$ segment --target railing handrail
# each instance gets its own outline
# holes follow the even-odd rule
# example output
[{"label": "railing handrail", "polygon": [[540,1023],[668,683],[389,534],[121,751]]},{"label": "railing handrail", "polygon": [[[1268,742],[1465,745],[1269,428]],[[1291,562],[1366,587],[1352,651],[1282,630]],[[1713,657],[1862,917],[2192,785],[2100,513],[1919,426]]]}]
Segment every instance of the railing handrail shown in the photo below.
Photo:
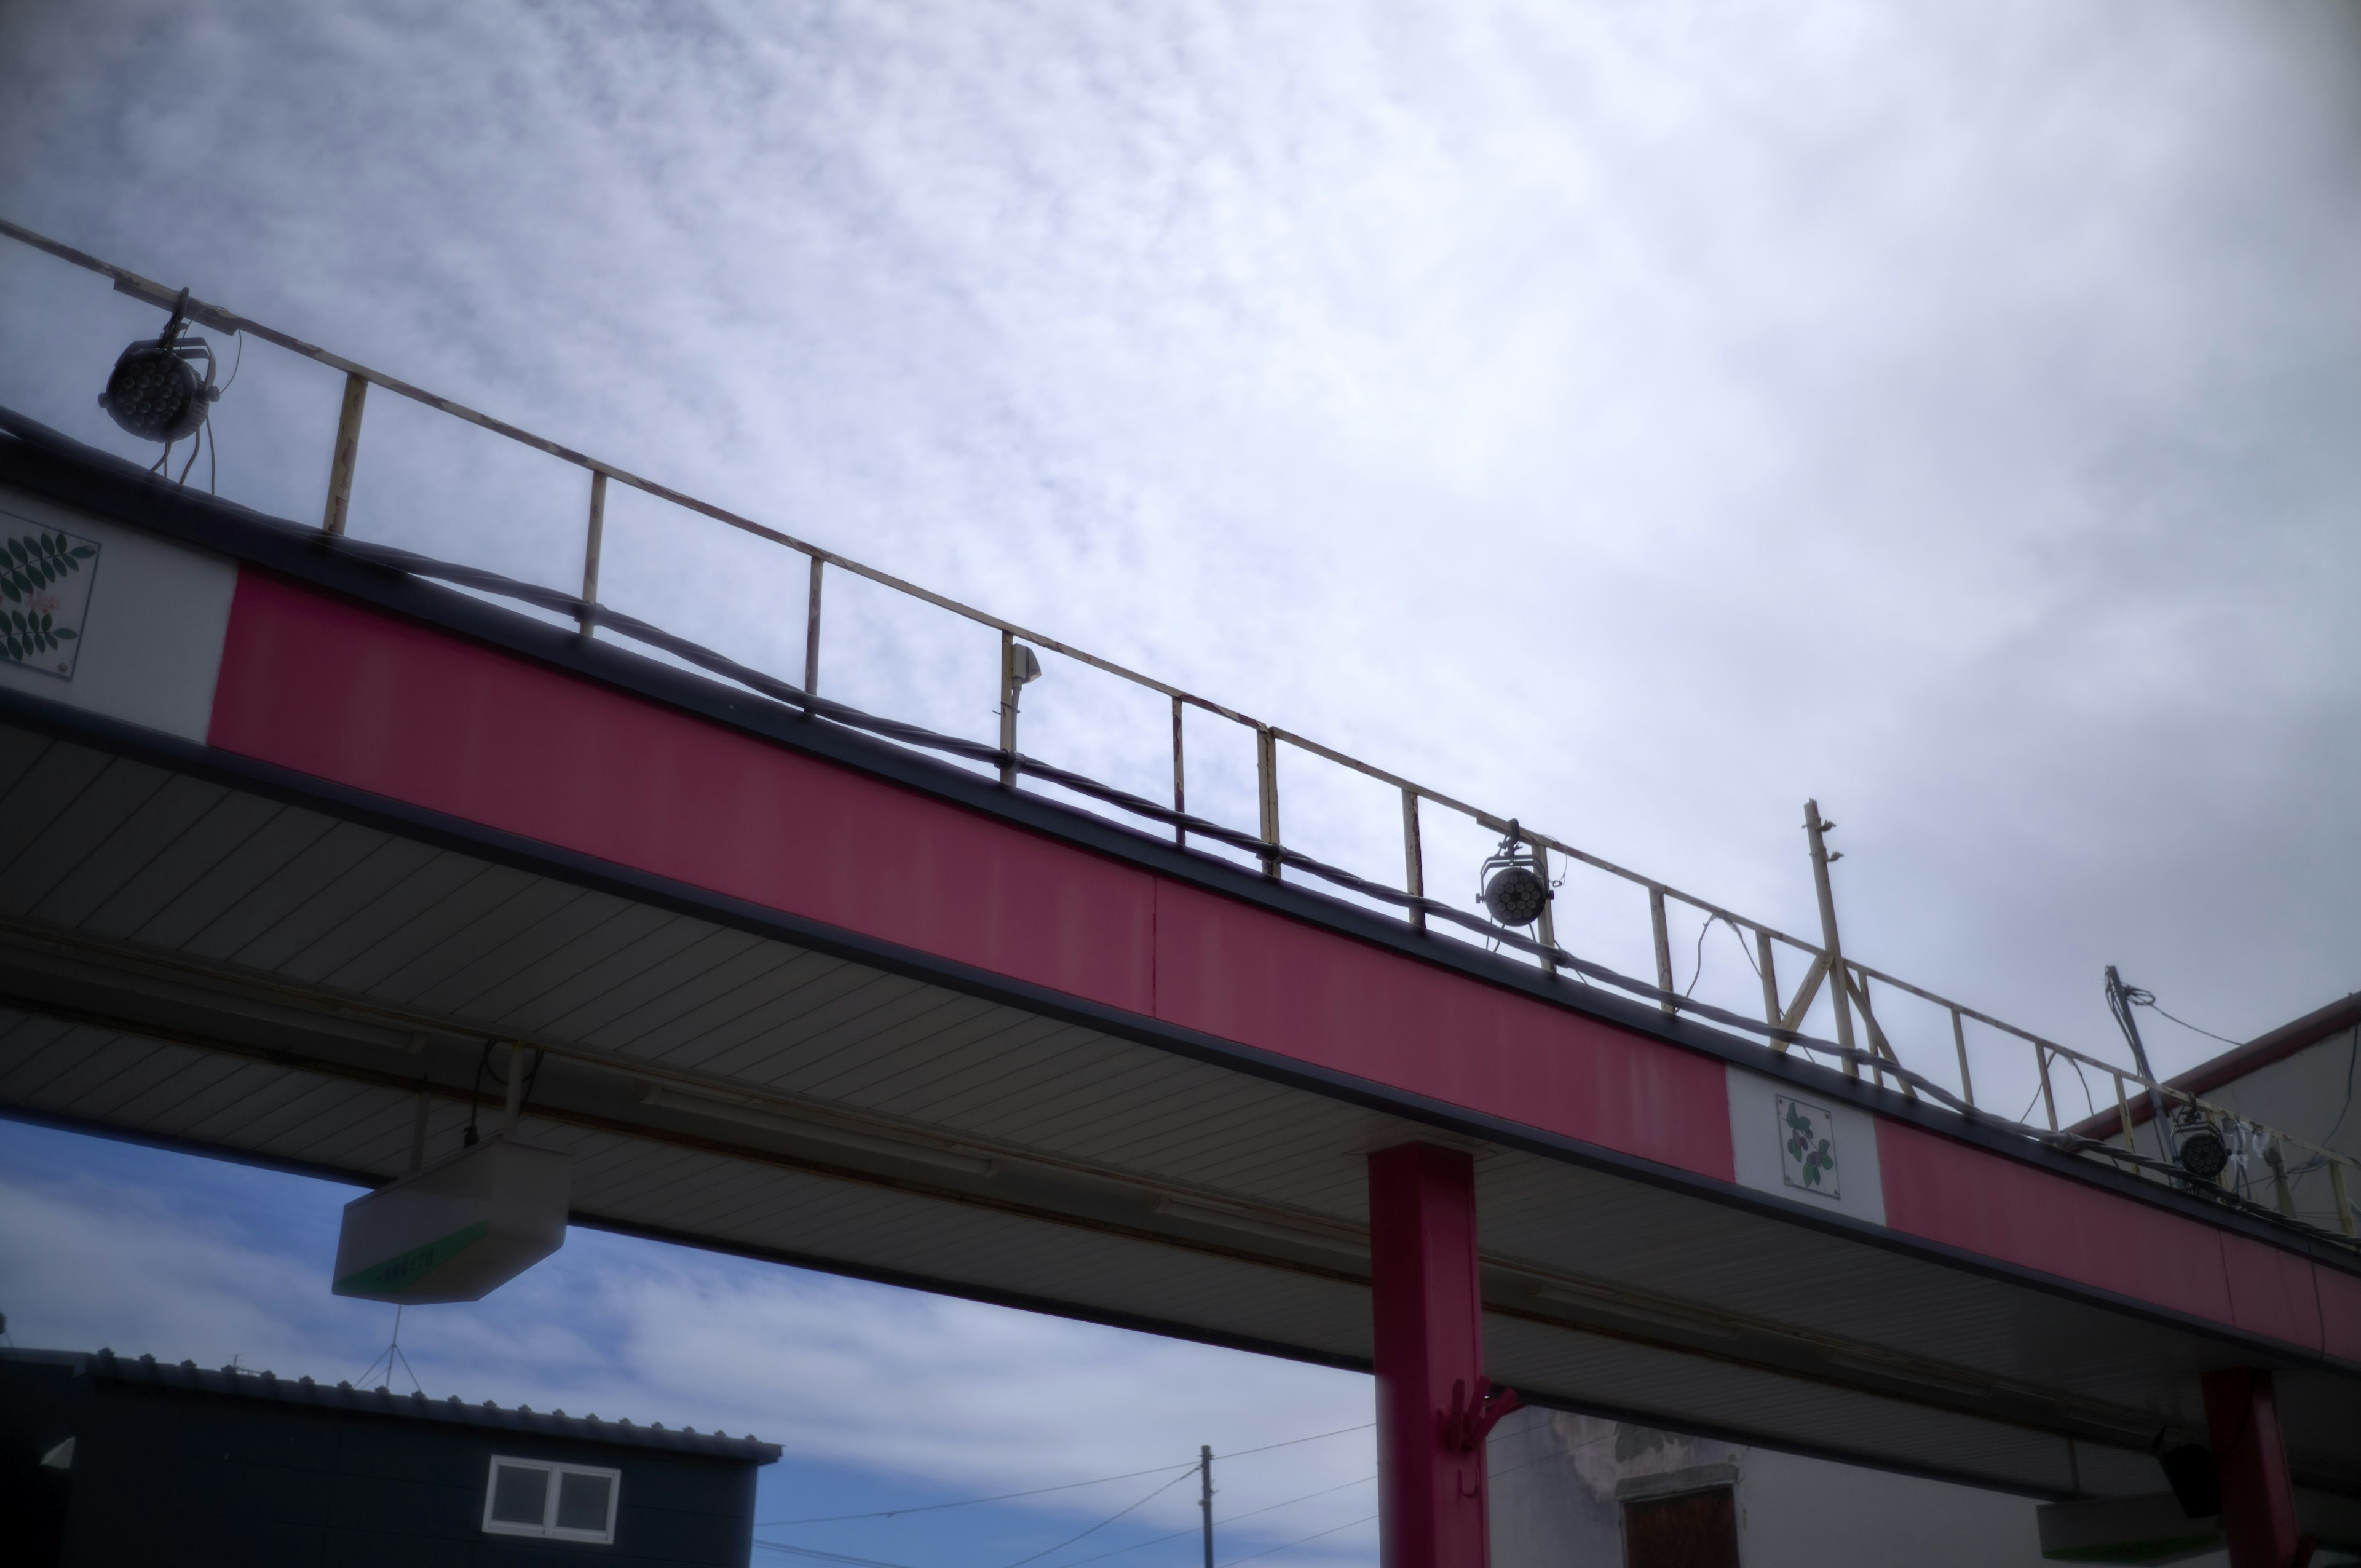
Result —
[{"label": "railing handrail", "polygon": [[[1767,961],[1773,941],[1811,958],[1815,965],[1794,1006],[1800,1012],[1829,967],[1840,970],[1844,984],[1829,990],[1839,1016],[1839,1041],[1849,1038],[1849,1006],[1861,1005],[1871,1031],[1871,1058],[1902,1066],[1866,1005],[1866,984],[1872,980],[1947,1011],[1953,1019],[1967,1105],[1975,1105],[1961,1022],[1969,1019],[2032,1045],[2054,1131],[2057,1118],[2048,1067],[2051,1056],[2111,1075],[2122,1102],[2127,1084],[2266,1133],[2273,1140],[2309,1151],[2332,1168],[2341,1223],[2349,1237],[2356,1229],[2340,1175],[2361,1162],[2139,1073],[2063,1045],[1845,956],[1830,966],[1828,947],[1789,934],[1547,835],[1302,736],[537,434],[2,219],[0,234],[112,280],[116,291],[221,332],[248,334],[347,376],[346,412],[331,477],[330,532],[342,532],[341,495],[349,491],[363,386],[376,386],[583,469],[595,477],[584,597],[586,635],[594,622],[597,547],[606,482],[619,483],[804,555],[814,570],[805,692],[814,693],[819,620],[818,570],[834,567],[1002,633],[1003,752],[1013,759],[1016,707],[1006,650],[1010,639],[1045,649],[1168,697],[1174,706],[1175,812],[1184,793],[1180,708],[1185,704],[1257,732],[1265,874],[1277,877],[1282,866],[1275,748],[1279,741],[1401,791],[1405,812],[1406,876],[1413,924],[1425,927],[1417,801],[1458,813],[1488,830],[1513,837],[1544,855],[1553,852],[1648,892],[1655,930],[1659,988],[1666,1012],[1680,1011],[1687,999],[1672,994],[1670,961],[1665,946],[1664,901],[1675,901],[1757,938]],[[1545,906],[1537,949],[1544,969],[1555,973],[1554,937]],[[1784,1034],[1775,981],[1764,973],[1767,1022]],[[1845,1071],[1857,1074],[1856,1053],[1844,1049]],[[2121,1129],[2128,1141],[2133,1132],[2126,1113]]]}]

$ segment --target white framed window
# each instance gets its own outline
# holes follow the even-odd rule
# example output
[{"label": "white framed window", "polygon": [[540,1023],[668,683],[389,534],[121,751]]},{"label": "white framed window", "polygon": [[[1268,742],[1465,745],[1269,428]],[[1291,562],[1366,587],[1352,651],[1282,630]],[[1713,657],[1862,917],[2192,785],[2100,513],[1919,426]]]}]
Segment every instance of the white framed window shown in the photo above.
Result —
[{"label": "white framed window", "polygon": [[489,1463],[482,1527],[487,1533],[530,1536],[594,1544],[611,1544],[620,1497],[620,1471],[614,1469],[494,1454]]}]

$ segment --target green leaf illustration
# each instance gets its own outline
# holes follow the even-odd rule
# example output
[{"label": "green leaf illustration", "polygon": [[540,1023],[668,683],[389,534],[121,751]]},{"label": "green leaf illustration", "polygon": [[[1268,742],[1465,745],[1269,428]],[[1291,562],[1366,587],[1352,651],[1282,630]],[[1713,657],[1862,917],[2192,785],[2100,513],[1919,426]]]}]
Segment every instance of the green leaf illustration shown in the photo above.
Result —
[{"label": "green leaf illustration", "polygon": [[0,652],[8,661],[20,663],[35,653],[53,653],[64,641],[79,640],[76,630],[56,625],[54,612],[28,613],[24,604],[34,593],[51,587],[82,569],[83,562],[96,557],[97,546],[75,543],[69,535],[44,532],[0,540]]}]

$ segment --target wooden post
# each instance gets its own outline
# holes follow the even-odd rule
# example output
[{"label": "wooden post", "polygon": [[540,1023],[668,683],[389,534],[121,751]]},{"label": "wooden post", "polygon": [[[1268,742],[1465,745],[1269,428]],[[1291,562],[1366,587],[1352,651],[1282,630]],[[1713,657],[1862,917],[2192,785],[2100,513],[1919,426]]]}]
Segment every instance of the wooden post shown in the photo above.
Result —
[{"label": "wooden post", "polygon": [[[1774,945],[1767,930],[1758,927],[1756,933],[1758,968],[1763,994],[1765,1022],[1775,1026],[1782,1023],[1782,1013],[1775,968]],[[1774,1052],[1784,1052],[1787,1042],[1773,1038],[1768,1043]]]},{"label": "wooden post", "polygon": [[[1664,893],[1661,888],[1651,886],[1648,894],[1652,925],[1658,990],[1670,993],[1674,989],[1674,978],[1670,953],[1667,913]],[[1677,1013],[1675,1003],[1668,999],[1660,1003],[1661,1009],[1669,1016]]]},{"label": "wooden post", "polygon": [[1549,862],[1546,846],[1535,841],[1532,845],[1534,856],[1534,870],[1542,879],[1543,889],[1543,900],[1538,920],[1539,939],[1544,950],[1539,957],[1543,972],[1554,976],[1558,966],[1552,951],[1555,947],[1553,902],[1549,895]]},{"label": "wooden post", "polygon": [[337,537],[345,534],[364,406],[368,382],[358,374],[347,373],[334,453],[323,525],[324,532]]},{"label": "wooden post", "polygon": [[[1401,791],[1405,869],[1405,891],[1416,898],[1423,898],[1422,850],[1418,795],[1415,790],[1406,786]],[[1413,929],[1424,932],[1428,926],[1423,908],[1413,905],[1408,914]]]},{"label": "wooden post", "polygon": [[1000,750],[1005,755],[1001,772],[1001,784],[1007,788],[1014,788],[1017,779],[1016,764],[1018,686],[1016,680],[1014,637],[1004,630],[1001,638],[1000,677],[1001,700]]},{"label": "wooden post", "polygon": [[[1964,1038],[1963,1020],[1959,1008],[1952,1007],[1950,1013],[1963,1098],[1971,1108],[1975,1104],[1969,1058]],[[2129,1126],[2127,1118],[2125,1124],[2127,1137]]]},{"label": "wooden post", "polygon": [[821,607],[824,561],[816,554],[809,558],[809,574],[806,656],[803,687],[807,695],[817,695],[821,629]]},{"label": "wooden post", "polygon": [[603,522],[607,494],[607,477],[604,472],[593,470],[588,524],[582,595],[584,609],[580,620],[581,632],[588,638],[595,635],[598,584],[603,540]]},{"label": "wooden post", "polygon": [[[1831,987],[1830,996],[1839,1046],[1850,1053],[1855,1045],[1844,970],[1828,867],[1831,860],[1825,844],[1825,833],[1832,825],[1822,820],[1815,799],[1806,801],[1805,826],[1807,833],[1817,895],[1823,930],[1823,946],[1831,976],[1839,982]],[[1848,1054],[1842,1064],[1845,1076],[1857,1079],[1860,1075],[1857,1062]]]},{"label": "wooden post", "polygon": [[[1275,733],[1268,726],[1257,726],[1258,793],[1260,808],[1260,838],[1275,850],[1280,842],[1280,831]],[[1262,861],[1264,875],[1276,880],[1280,876],[1280,863],[1276,854],[1266,854]]]},{"label": "wooden post", "polygon": [[[1185,781],[1183,750],[1183,700],[1176,695],[1171,699],[1171,716],[1173,806],[1175,813],[1185,813]],[[1173,831],[1175,845],[1185,847],[1187,830],[1176,825]]]}]

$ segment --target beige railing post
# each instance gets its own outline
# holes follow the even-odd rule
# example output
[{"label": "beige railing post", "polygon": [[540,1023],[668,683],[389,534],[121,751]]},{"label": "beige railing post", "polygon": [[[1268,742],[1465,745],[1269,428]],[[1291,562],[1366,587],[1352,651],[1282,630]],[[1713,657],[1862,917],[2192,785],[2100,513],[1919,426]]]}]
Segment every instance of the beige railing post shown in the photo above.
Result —
[{"label": "beige railing post", "polygon": [[[1674,989],[1674,978],[1670,950],[1667,911],[1663,888],[1651,884],[1648,894],[1658,990],[1670,993]],[[1661,1009],[1669,1016],[1677,1012],[1675,1003],[1668,998],[1660,1003]]]},{"label": "beige railing post", "polygon": [[602,472],[593,470],[587,532],[581,598],[584,606],[579,620],[582,635],[594,638],[603,540],[603,522],[607,496],[607,476]]},{"label": "beige railing post", "polygon": [[803,687],[807,695],[817,696],[821,632],[821,615],[824,559],[814,553],[809,557],[807,632]]},{"label": "beige railing post", "polygon": [[[1173,807],[1176,814],[1185,814],[1186,805],[1183,747],[1183,701],[1179,696],[1170,697],[1172,766]],[[1176,846],[1186,847],[1186,829],[1176,825],[1173,833]]]},{"label": "beige railing post", "polygon": [[1961,1083],[1962,1098],[1971,1108],[1975,1104],[1968,1052],[1965,1045],[1963,1021],[1959,1008],[1953,1006],[1949,1011]]},{"label": "beige railing post", "polygon": [[999,748],[1004,754],[1000,781],[1004,787],[1014,788],[1019,776],[1016,763],[1018,697],[1020,689],[1016,675],[1016,643],[1012,634],[1005,630],[1001,634],[1000,666],[1001,708]]},{"label": "beige railing post", "polygon": [[1830,995],[1838,1044],[1847,1052],[1842,1069],[1848,1078],[1859,1078],[1859,1067],[1850,1054],[1855,1045],[1843,959],[1840,948],[1829,872],[1832,857],[1825,847],[1825,833],[1834,825],[1822,820],[1816,800],[1807,800],[1805,806],[1805,825],[1808,839],[1819,913],[1823,928],[1823,947],[1832,981]]},{"label": "beige railing post", "polygon": [[323,523],[324,532],[341,537],[346,529],[365,400],[368,386],[368,379],[357,373],[347,372],[345,386]]},{"label": "beige railing post", "polygon": [[1549,861],[1547,845],[1537,840],[1532,840],[1535,872],[1541,877],[1543,888],[1543,899],[1538,919],[1539,939],[1543,950],[1539,956],[1541,968],[1545,974],[1556,975],[1558,968],[1554,953],[1555,943],[1553,905],[1550,891]]},{"label": "beige railing post", "polygon": [[[1260,838],[1275,851],[1280,841],[1279,801],[1276,754],[1277,735],[1271,726],[1257,724],[1256,728],[1257,780],[1260,812]],[[1265,876],[1277,880],[1280,873],[1280,863],[1276,854],[1267,854],[1261,859]]]},{"label": "beige railing post", "polygon": [[[1422,841],[1419,798],[1415,790],[1405,786],[1401,791],[1402,821],[1405,864],[1405,891],[1414,898],[1424,898]],[[1428,926],[1423,907],[1413,905],[1409,910],[1409,918],[1414,929],[1424,932]]]}]

